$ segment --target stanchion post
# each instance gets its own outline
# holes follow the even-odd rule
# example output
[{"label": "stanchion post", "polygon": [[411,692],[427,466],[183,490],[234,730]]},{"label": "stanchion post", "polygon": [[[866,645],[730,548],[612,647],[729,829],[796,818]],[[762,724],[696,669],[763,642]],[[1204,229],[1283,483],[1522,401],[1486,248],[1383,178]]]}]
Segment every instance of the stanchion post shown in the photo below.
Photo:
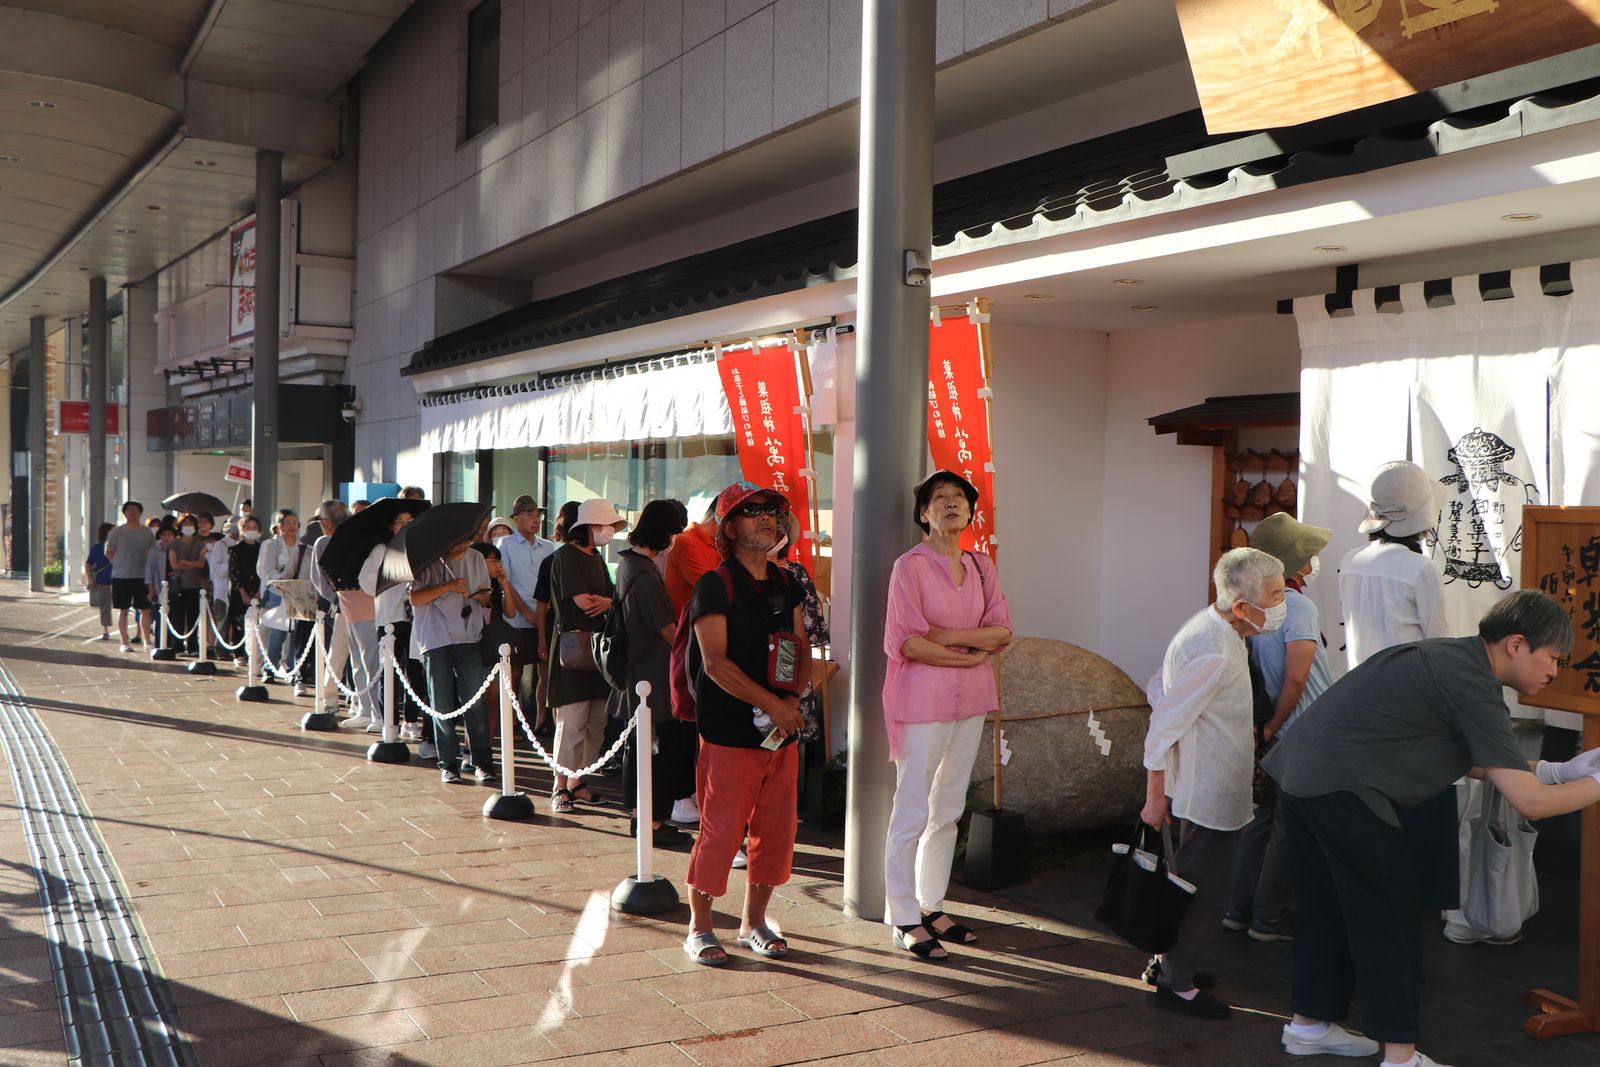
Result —
[{"label": "stanchion post", "polygon": [[317,610],[312,633],[313,649],[312,657],[314,682],[313,688],[314,708],[302,717],[300,724],[301,730],[330,731],[338,729],[336,715],[324,709],[322,680],[326,670],[324,632],[325,612]]},{"label": "stanchion post", "polygon": [[496,795],[487,799],[483,808],[483,817],[506,820],[526,819],[534,815],[534,805],[528,795],[515,791],[515,737],[511,704],[513,693],[510,648],[509,644],[502,643],[499,647],[498,676],[500,720],[500,765],[501,789]]},{"label": "stanchion post", "polygon": [[151,659],[157,661],[172,661],[176,659],[176,651],[168,646],[168,629],[170,625],[168,583],[163,580],[159,592],[159,607],[160,613],[158,629],[158,647],[150,652]]},{"label": "stanchion post", "polygon": [[210,598],[208,590],[203,585],[198,591],[199,609],[195,623],[198,633],[198,658],[187,666],[187,671],[192,675],[210,676],[216,674],[216,665],[210,660],[209,649],[209,630],[211,623]]},{"label": "stanchion post", "polygon": [[637,791],[635,811],[637,873],[623,880],[611,894],[611,908],[618,912],[641,915],[660,914],[676,909],[680,901],[677,891],[668,878],[652,874],[652,822],[653,726],[649,698],[652,687],[648,681],[640,681],[635,689],[640,701],[631,727],[637,731],[631,742],[634,746]]},{"label": "stanchion post", "polygon": [[378,649],[382,673],[382,697],[384,704],[384,728],[381,740],[370,745],[366,753],[368,761],[384,763],[407,763],[410,758],[410,750],[399,738],[395,718],[395,682],[393,665],[394,626],[386,623],[379,640]]},{"label": "stanchion post", "polygon": [[259,640],[258,626],[259,600],[252,600],[244,618],[243,639],[245,643],[247,671],[246,684],[236,691],[236,700],[243,702],[267,702],[269,698],[268,691],[260,679]]}]

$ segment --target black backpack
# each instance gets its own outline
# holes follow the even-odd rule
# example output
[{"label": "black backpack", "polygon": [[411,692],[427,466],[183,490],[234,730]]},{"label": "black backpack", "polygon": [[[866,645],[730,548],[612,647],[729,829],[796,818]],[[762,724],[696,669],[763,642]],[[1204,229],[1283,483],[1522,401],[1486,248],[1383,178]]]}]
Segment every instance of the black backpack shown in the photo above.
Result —
[{"label": "black backpack", "polygon": [[590,637],[593,657],[598,671],[612,689],[627,697],[627,669],[629,657],[629,641],[623,608],[627,595],[631,594],[637,579],[630,583],[628,593],[614,603],[607,613],[604,626]]}]

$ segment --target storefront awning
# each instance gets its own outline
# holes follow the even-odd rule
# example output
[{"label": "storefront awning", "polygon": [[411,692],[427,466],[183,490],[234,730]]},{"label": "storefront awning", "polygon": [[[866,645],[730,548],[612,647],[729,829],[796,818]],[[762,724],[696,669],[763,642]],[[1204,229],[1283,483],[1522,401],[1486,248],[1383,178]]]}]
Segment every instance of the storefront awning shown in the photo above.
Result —
[{"label": "storefront awning", "polygon": [[525,391],[491,388],[425,399],[421,411],[421,450],[429,454],[732,434],[733,423],[715,363],[707,361],[647,370],[627,368],[574,383]]},{"label": "storefront awning", "polygon": [[1298,392],[1209,397],[1202,403],[1147,418],[1157,435],[1177,433],[1181,444],[1209,444],[1222,443],[1222,434],[1241,429],[1254,428],[1297,426],[1300,418],[1300,397]]}]

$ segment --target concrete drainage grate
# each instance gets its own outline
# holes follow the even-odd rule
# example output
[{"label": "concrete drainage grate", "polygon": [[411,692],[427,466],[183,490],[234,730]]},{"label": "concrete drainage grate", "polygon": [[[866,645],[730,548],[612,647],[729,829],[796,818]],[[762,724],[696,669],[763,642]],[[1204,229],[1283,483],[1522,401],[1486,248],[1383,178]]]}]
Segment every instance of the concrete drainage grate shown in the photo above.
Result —
[{"label": "concrete drainage grate", "polygon": [[31,860],[38,881],[55,986],[61,1011],[68,1054],[74,1067],[192,1067],[198,1062],[179,1028],[177,1008],[136,923],[103,840],[84,809],[60,753],[9,673],[0,665],[0,746],[7,756]]}]

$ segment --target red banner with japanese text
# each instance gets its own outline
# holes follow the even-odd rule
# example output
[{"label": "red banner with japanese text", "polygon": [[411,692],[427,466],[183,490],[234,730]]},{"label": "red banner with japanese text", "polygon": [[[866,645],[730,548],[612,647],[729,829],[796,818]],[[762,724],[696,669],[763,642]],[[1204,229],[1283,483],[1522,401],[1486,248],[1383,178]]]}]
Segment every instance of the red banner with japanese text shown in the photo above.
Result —
[{"label": "red banner with japanese text", "polygon": [[947,318],[930,326],[928,398],[928,439],[934,466],[959,473],[978,489],[979,497],[971,524],[961,538],[962,547],[997,558],[994,485],[988,395],[979,325],[966,316]]},{"label": "red banner with japanese text", "polygon": [[809,485],[801,473],[806,467],[806,442],[800,409],[801,401],[795,353],[782,345],[762,349],[740,348],[722,351],[717,362],[732,417],[737,452],[744,479],[784,494],[799,524],[800,537],[790,553],[810,570],[814,567],[812,542],[805,535],[810,519]]}]

